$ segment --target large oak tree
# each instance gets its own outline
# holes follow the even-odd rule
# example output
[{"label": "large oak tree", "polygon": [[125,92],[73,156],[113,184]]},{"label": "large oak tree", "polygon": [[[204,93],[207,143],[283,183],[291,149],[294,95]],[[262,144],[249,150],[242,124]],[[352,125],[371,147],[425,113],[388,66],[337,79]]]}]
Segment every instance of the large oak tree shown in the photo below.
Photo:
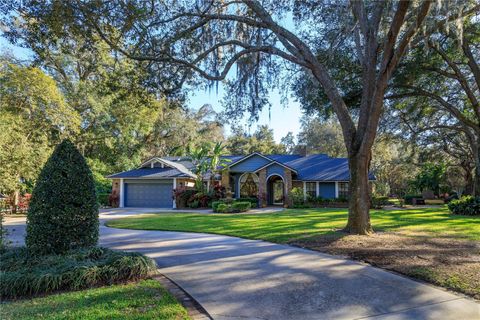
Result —
[{"label": "large oak tree", "polygon": [[[206,1],[150,1],[86,1],[54,2],[59,16],[66,16],[86,34],[97,34],[114,49],[132,59],[147,62],[163,87],[171,92],[184,84],[197,85],[204,79],[208,82],[224,80],[229,88],[225,102],[236,115],[245,111],[256,114],[268,103],[268,93],[270,89],[283,86],[292,72],[305,71],[317,86],[322,88],[341,125],[351,172],[349,216],[345,231],[366,235],[372,231],[369,214],[368,172],[372,149],[383,108],[384,93],[396,67],[419,32],[426,33],[431,29],[454,19],[456,15],[468,13],[479,8],[466,1],[467,9],[452,8],[431,10],[434,3],[430,1],[260,1],[253,0]],[[344,53],[361,71],[361,98],[356,112],[352,112],[346,102],[340,85],[335,79],[324,58],[337,47],[341,47]],[[25,14],[41,10],[42,5],[26,5]]]}]

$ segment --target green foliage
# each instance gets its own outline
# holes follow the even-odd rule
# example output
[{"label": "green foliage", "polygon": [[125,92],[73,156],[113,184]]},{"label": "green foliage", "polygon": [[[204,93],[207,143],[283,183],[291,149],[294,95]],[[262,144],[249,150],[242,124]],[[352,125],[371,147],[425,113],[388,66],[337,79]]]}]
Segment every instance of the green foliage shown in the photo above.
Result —
[{"label": "green foliage", "polygon": [[245,212],[251,209],[253,207],[252,206],[251,202],[246,201],[242,201],[242,199],[236,199],[236,200],[230,203],[226,203],[225,201],[218,201],[212,202],[212,208],[214,212],[221,213],[234,213]]},{"label": "green foliage", "polygon": [[97,193],[97,201],[99,205],[105,207],[109,205],[109,199],[110,193]]},{"label": "green foliage", "polygon": [[224,202],[222,201],[213,201],[211,204],[211,206],[214,212],[218,212],[218,207],[220,204],[224,204]]},{"label": "green foliage", "polygon": [[243,198],[235,199],[234,198],[234,202],[238,201],[243,202],[249,202],[251,203],[251,207],[254,208],[258,207],[258,198],[254,197],[241,197]]},{"label": "green foliage", "polygon": [[188,203],[188,207],[194,209],[199,208],[199,202],[198,200],[194,200]]},{"label": "green foliage", "polygon": [[381,209],[383,206],[393,204],[389,201],[389,197],[387,196],[373,196],[371,200],[372,206],[373,208],[377,209]]},{"label": "green foliage", "polygon": [[419,173],[412,182],[412,185],[416,187],[420,191],[427,189],[434,191],[435,195],[439,195],[440,191],[441,184],[445,182],[446,166],[443,164],[425,163],[422,167]]},{"label": "green foliage", "polygon": [[[5,213],[1,210],[2,208],[0,207],[0,253],[2,253],[4,252],[6,248],[8,243],[7,236],[8,235],[7,231],[4,226],[4,217]],[[1,202],[0,200],[0,205],[3,204]]]},{"label": "green foliage", "polygon": [[245,212],[251,209],[251,203],[249,202],[245,202],[239,201],[237,202],[233,202],[231,206],[233,212]]},{"label": "green foliage", "polygon": [[24,247],[8,250],[0,255],[0,283],[2,283],[0,294],[1,298],[18,298],[64,290],[75,290],[145,278],[155,272],[156,266],[153,260],[138,253],[129,253],[96,247],[84,249],[71,250],[62,255],[53,254],[49,255],[38,255]]},{"label": "green foliage", "polygon": [[93,178],[90,170],[83,157],[69,140],[65,140],[58,145],[40,173],[36,186],[33,192],[27,219],[27,230],[26,243],[28,248],[34,252],[41,253],[60,253],[74,248],[94,246],[97,242],[99,233],[98,206]]},{"label": "green foliage", "polygon": [[284,153],[285,149],[284,145],[276,143],[274,137],[272,129],[265,125],[262,125],[252,134],[247,133],[242,127],[232,127],[232,134],[228,138],[227,143],[227,147],[230,153],[236,155],[246,155],[254,152],[258,152],[264,154],[271,154]]},{"label": "green foliage", "polygon": [[406,204],[411,204],[413,203],[413,199],[423,199],[423,196],[420,194],[406,194],[403,198]]},{"label": "green foliage", "polygon": [[480,197],[467,196],[463,196],[462,198],[455,200],[450,201],[448,204],[448,208],[452,214],[460,215],[475,216],[480,216]]},{"label": "green foliage", "polygon": [[213,212],[222,213],[226,213],[230,212],[230,208],[231,208],[228,204],[224,203],[221,203],[216,206],[216,210]]},{"label": "green foliage", "polygon": [[[214,212],[222,212],[217,208],[222,204],[226,204],[228,209],[229,208],[234,208],[235,206],[235,210],[241,210],[244,206],[245,208],[247,202],[250,206],[244,211],[252,209],[253,208],[257,208],[258,206],[258,199],[256,198],[240,198],[236,199],[233,199],[229,200],[225,199],[221,199],[217,201],[212,201],[211,206]],[[239,205],[234,206],[237,203],[242,203]]]},{"label": "green foliage", "polygon": [[290,196],[292,200],[294,206],[296,206],[303,205],[305,201],[304,198],[303,189],[302,189],[298,187],[294,187],[290,192]]},{"label": "green foliage", "polygon": [[60,142],[62,138],[71,136],[77,132],[80,122],[78,114],[66,104],[63,97],[54,80],[38,68],[22,66],[0,57],[0,164],[0,193],[11,194],[16,191],[25,192],[31,183],[35,181],[40,169],[44,164],[52,150],[51,146]]},{"label": "green foliage", "polygon": [[[299,146],[306,146],[308,153],[323,153],[333,157],[346,157],[346,149],[340,124],[334,121],[326,121],[318,117],[304,116],[301,120],[301,130],[298,136],[298,142]],[[301,151],[297,148],[294,153]]]}]

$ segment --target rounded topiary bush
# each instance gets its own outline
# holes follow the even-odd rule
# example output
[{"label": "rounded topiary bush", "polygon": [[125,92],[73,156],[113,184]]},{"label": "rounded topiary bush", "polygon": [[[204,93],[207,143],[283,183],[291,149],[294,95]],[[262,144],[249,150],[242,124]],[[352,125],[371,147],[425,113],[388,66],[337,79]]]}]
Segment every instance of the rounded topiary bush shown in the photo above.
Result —
[{"label": "rounded topiary bush", "polygon": [[30,251],[41,254],[54,253],[62,253],[72,249],[93,246],[97,244],[99,231],[98,207],[94,182],[92,174],[84,158],[70,141],[66,140],[56,147],[53,153],[43,168],[39,176],[33,192],[27,217],[27,228],[26,245]]}]

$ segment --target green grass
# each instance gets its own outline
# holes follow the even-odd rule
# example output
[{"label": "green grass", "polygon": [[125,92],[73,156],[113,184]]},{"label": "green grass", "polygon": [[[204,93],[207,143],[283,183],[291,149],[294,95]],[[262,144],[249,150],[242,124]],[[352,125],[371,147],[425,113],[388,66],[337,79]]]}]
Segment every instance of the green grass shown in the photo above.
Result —
[{"label": "green grass", "polygon": [[0,304],[0,318],[5,320],[10,319],[80,319],[84,320],[95,319],[189,319],[186,311],[156,280],[145,280],[135,284],[117,285],[86,290],[52,295],[45,297],[13,302],[4,303]]},{"label": "green grass", "polygon": [[[108,226],[117,228],[200,232],[221,234],[253,239],[260,239],[280,243],[285,243],[302,238],[330,233],[345,226],[347,219],[347,209],[321,208],[323,209],[290,209],[282,212],[271,214],[182,214],[178,213],[166,214],[150,214],[107,221]],[[371,210],[372,225],[376,231],[388,231],[432,234],[438,236],[456,237],[471,240],[480,240],[480,217],[450,215],[445,205],[437,208],[420,208],[405,210]]]}]

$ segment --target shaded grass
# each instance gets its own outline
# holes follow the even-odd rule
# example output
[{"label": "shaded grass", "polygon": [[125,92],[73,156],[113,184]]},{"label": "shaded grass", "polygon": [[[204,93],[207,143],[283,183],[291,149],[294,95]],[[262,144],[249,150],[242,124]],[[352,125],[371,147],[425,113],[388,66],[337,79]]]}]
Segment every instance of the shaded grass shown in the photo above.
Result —
[{"label": "shaded grass", "polygon": [[169,293],[155,280],[146,280],[133,284],[115,285],[111,286],[53,295],[27,300],[0,304],[0,319],[11,319],[80,319],[84,320],[97,319],[189,319],[186,311],[176,300],[173,296]]},{"label": "shaded grass", "polygon": [[[285,243],[308,237],[332,233],[345,226],[347,219],[347,209],[323,208],[316,208],[312,209],[289,209],[282,212],[270,214],[179,214],[175,213],[149,214],[133,217],[111,220],[106,223],[109,227],[133,229],[201,232],[228,235],[252,239],[260,239],[280,243]],[[450,215],[445,205],[437,208],[418,208],[406,210],[371,210],[371,216],[372,224],[375,230],[416,233],[425,233],[437,236],[462,238],[470,240],[480,240],[480,217]]]}]

